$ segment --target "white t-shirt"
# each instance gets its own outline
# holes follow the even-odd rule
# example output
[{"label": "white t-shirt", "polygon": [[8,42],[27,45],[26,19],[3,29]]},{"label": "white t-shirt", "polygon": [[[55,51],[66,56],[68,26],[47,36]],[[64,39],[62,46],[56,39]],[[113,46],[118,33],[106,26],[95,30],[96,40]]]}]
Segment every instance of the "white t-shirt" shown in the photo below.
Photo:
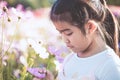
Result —
[{"label": "white t-shirt", "polygon": [[58,76],[58,80],[120,80],[120,60],[119,58],[111,48],[108,48],[108,49],[97,54],[90,57],[85,58],[81,58],[76,55],[78,54],[73,53],[75,54],[70,54],[65,60],[63,64],[63,69],[60,70],[62,71],[60,71]]}]

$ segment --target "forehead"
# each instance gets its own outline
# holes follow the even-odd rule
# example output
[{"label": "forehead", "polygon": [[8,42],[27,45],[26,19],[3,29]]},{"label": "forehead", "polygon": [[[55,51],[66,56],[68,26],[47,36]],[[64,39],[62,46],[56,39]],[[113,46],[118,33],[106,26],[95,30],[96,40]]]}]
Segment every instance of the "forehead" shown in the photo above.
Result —
[{"label": "forehead", "polygon": [[54,24],[57,30],[62,33],[62,32],[69,31],[76,32],[77,33],[81,33],[81,30],[76,26],[70,24],[66,22],[54,22]]},{"label": "forehead", "polygon": [[54,24],[57,30],[66,29],[72,29],[76,26],[74,26],[66,22],[56,21],[58,22],[54,22]]}]

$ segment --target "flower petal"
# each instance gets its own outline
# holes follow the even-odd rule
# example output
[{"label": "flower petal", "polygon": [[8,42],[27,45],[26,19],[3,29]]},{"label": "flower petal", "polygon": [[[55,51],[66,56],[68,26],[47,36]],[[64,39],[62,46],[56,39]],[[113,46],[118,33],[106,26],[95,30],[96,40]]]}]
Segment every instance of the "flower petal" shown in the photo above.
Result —
[{"label": "flower petal", "polygon": [[38,78],[44,78],[45,77],[45,73],[39,73],[39,68],[29,68],[26,70],[34,76]]}]

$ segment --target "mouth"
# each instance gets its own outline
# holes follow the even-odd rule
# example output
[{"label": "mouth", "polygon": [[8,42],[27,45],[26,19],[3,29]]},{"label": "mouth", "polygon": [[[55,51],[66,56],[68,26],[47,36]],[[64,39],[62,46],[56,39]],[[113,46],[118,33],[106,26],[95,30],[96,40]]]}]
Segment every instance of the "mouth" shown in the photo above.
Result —
[{"label": "mouth", "polygon": [[66,47],[73,48],[73,46],[71,45],[66,45],[68,46]]}]

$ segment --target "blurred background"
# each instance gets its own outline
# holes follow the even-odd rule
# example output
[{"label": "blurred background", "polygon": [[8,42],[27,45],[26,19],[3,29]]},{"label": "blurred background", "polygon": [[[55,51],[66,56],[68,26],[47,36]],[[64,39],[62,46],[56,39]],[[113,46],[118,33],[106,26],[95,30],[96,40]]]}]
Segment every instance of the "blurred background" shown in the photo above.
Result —
[{"label": "blurred background", "polygon": [[[3,1],[7,1],[8,5],[6,6],[11,7],[15,7],[19,4],[23,5],[24,7],[24,9],[37,10],[43,8],[50,8],[52,5],[56,0],[3,0]],[[119,9],[120,5],[120,0],[106,0],[107,3],[110,7],[114,14],[115,12],[115,14],[118,13],[116,14],[120,13]],[[117,13],[117,11],[118,11],[118,12]],[[117,18],[118,18],[118,17],[117,16]],[[120,22],[120,21],[119,20],[119,22]],[[2,0],[1,0],[1,1],[2,1]]]},{"label": "blurred background", "polygon": [[15,6],[19,4],[25,5],[24,6],[25,8],[38,9],[38,8],[49,7],[52,5],[55,0],[5,0],[7,1],[9,5],[7,6]]},{"label": "blurred background", "polygon": [[[45,7],[49,7],[53,4],[55,0],[5,0],[7,1],[9,5],[7,6],[15,6],[19,4],[25,5],[24,6],[25,8],[29,8],[34,9]],[[119,7],[120,3],[120,0],[106,0],[108,4],[113,5],[118,5]]]},{"label": "blurred background", "polygon": [[[67,55],[72,52],[69,50],[63,42],[60,35],[56,30],[54,26],[50,20],[49,19],[49,12],[51,8],[51,7],[56,0],[0,0],[0,80],[32,80],[34,76],[29,73],[30,72],[34,74],[36,74],[34,71],[33,67],[37,68],[39,67],[43,68],[43,67],[49,70],[53,73],[53,74],[56,79],[57,74],[66,55]],[[106,0],[111,10],[118,20],[120,24],[120,0]]]}]

